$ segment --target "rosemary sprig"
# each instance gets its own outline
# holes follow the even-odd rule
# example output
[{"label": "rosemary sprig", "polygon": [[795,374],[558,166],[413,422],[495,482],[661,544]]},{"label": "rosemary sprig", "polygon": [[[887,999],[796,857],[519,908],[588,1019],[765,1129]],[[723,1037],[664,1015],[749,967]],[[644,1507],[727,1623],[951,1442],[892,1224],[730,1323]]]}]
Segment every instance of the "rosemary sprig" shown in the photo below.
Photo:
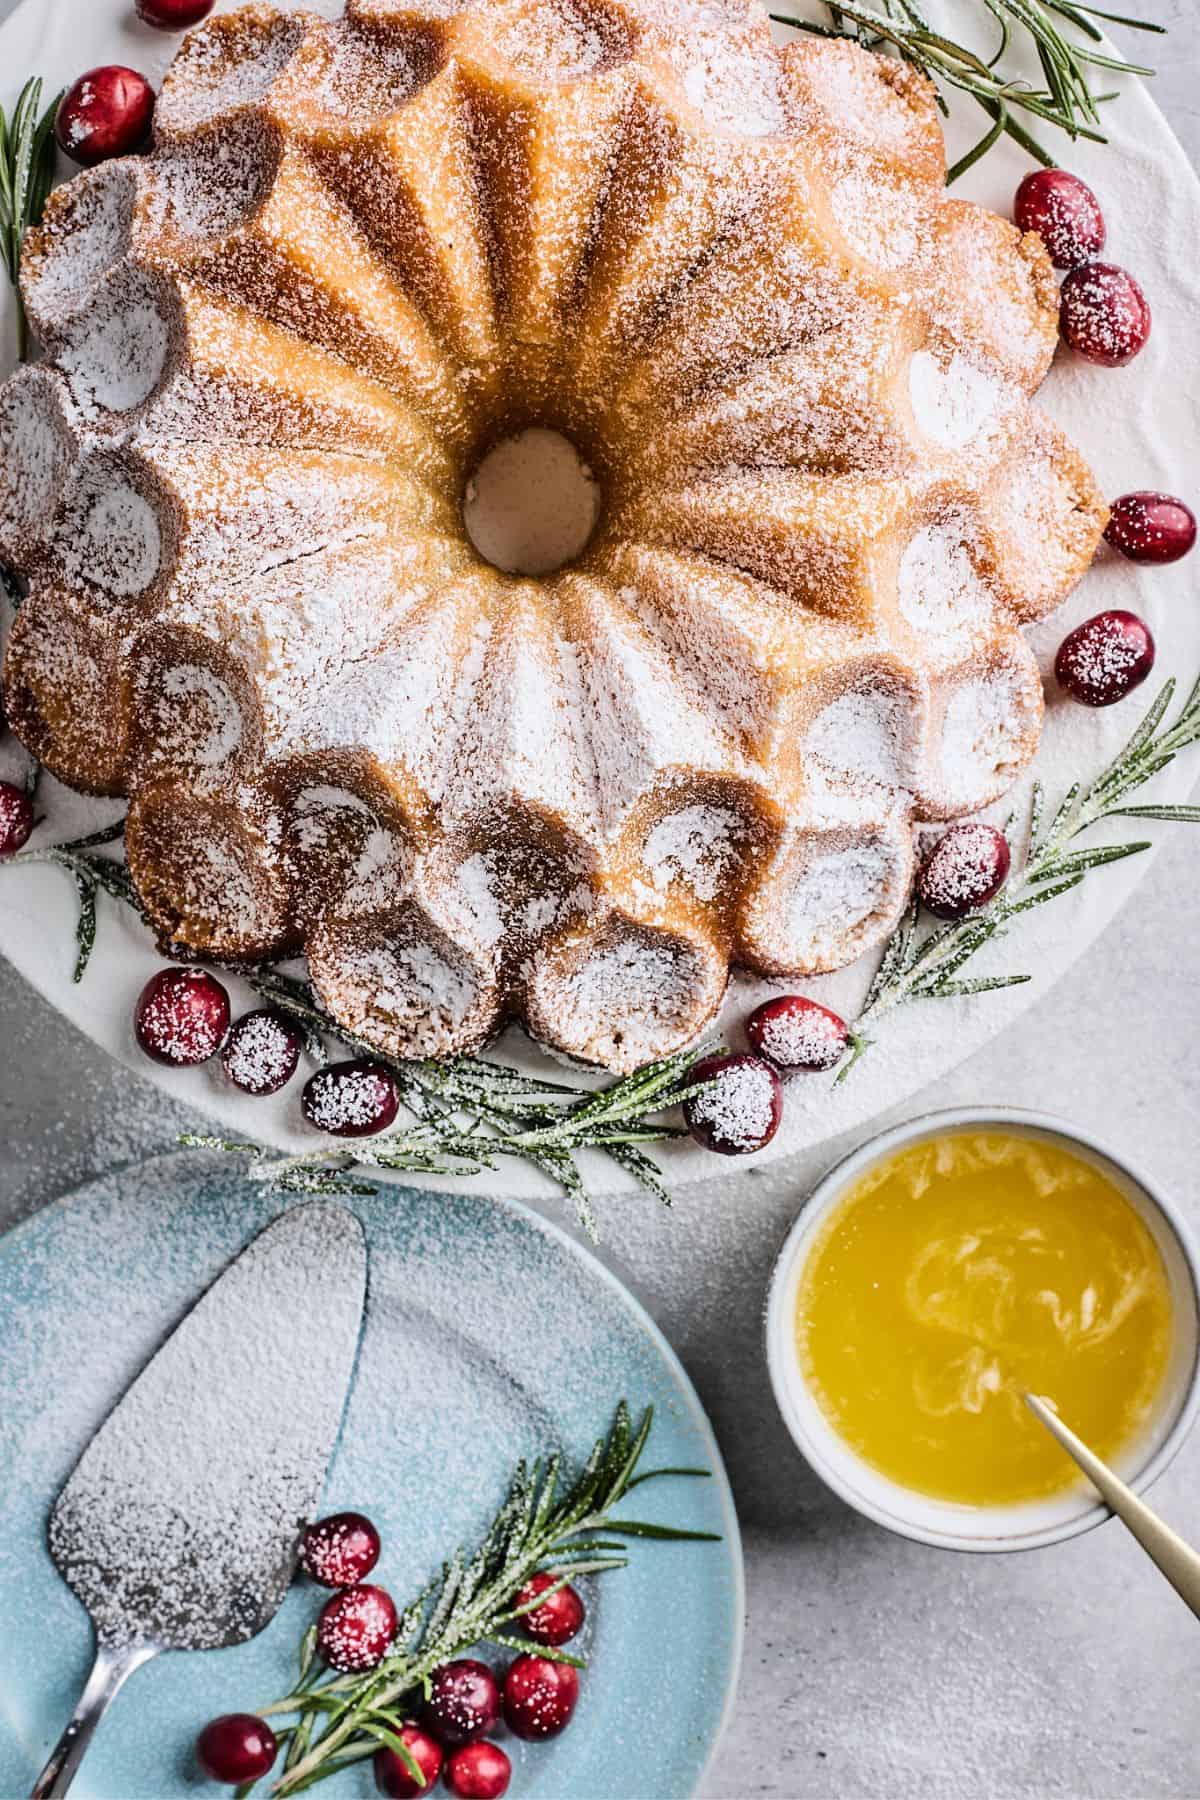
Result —
[{"label": "rosemary sprig", "polygon": [[[1097,47],[1104,39],[1096,19],[1159,34],[1164,28],[1152,22],[1109,13],[1076,0],[980,0],[981,16],[998,29],[998,44],[989,58],[933,29],[914,0],[877,0],[873,6],[854,0],[828,0],[828,24],[772,12],[775,20],[820,37],[849,37],[869,49],[890,51],[923,72],[939,89],[939,104],[948,111],[941,89],[951,86],[974,99],[992,122],[984,135],[946,174],[950,184],[990,150],[1001,135],[1008,135],[1046,167],[1056,161],[1017,115],[1055,126],[1071,137],[1104,143],[1099,105],[1113,95],[1092,93],[1090,71],[1095,68],[1122,74],[1153,76],[1154,70],[1110,56]],[[1045,85],[1037,88],[1005,71],[1002,65],[1016,34],[1027,38],[1035,51]]]},{"label": "rosemary sprig", "polygon": [[[289,1192],[362,1192],[347,1177],[356,1164],[430,1173],[466,1174],[493,1167],[496,1156],[518,1156],[534,1165],[572,1199],[583,1228],[594,1238],[597,1228],[574,1152],[589,1148],[601,1151],[668,1206],[671,1200],[658,1166],[640,1146],[683,1135],[660,1118],[697,1091],[687,1072],[711,1047],[688,1050],[650,1064],[606,1088],[594,1091],[533,1076],[483,1058],[463,1056],[441,1061],[399,1061],[336,1023],[324,1012],[308,984],[266,967],[247,976],[256,993],[294,1019],[311,1038],[325,1033],[387,1067],[397,1082],[403,1106],[419,1121],[416,1131],[399,1140],[392,1136],[351,1155],[332,1146],[278,1162],[259,1152],[252,1172]],[[246,1146],[205,1138],[205,1147],[245,1153]]]},{"label": "rosemary sprig", "polygon": [[[698,1090],[688,1071],[712,1046],[688,1050],[649,1065],[600,1090],[551,1081],[481,1057],[459,1056],[443,1062],[399,1060],[339,1025],[323,1008],[308,983],[269,964],[236,970],[265,1002],[288,1015],[303,1031],[310,1056],[319,1065],[327,1060],[326,1038],[384,1065],[396,1080],[402,1104],[415,1123],[349,1152],[331,1144],[283,1158],[262,1146],[197,1131],[181,1136],[182,1145],[248,1156],[252,1176],[288,1193],[372,1195],[377,1189],[353,1171],[372,1168],[406,1173],[468,1176],[496,1167],[498,1157],[515,1157],[532,1164],[569,1197],[587,1234],[597,1237],[596,1223],[576,1153],[587,1148],[600,1151],[667,1206],[671,1200],[660,1169],[642,1146],[684,1135],[662,1118]],[[48,863],[64,868],[76,882],[79,900],[74,981],[82,980],[96,943],[98,894],[101,889],[145,916],[125,864],[100,852],[123,837],[123,820],[102,830],[61,844],[29,847],[10,859],[13,864]]]},{"label": "rosemary sprig", "polygon": [[[271,965],[237,970],[266,1002],[287,1014],[303,1029],[314,1061],[325,1061],[327,1037],[381,1063],[392,1073],[412,1122],[399,1132],[347,1149],[331,1144],[285,1158],[262,1146],[205,1133],[184,1134],[182,1144],[250,1157],[250,1174],[286,1192],[372,1194],[377,1190],[354,1171],[373,1168],[419,1174],[469,1175],[493,1168],[502,1156],[525,1159],[560,1186],[575,1204],[583,1228],[595,1237],[595,1223],[576,1153],[597,1149],[666,1204],[671,1202],[661,1171],[642,1146],[684,1135],[663,1118],[699,1090],[690,1071],[714,1046],[684,1050],[598,1090],[550,1080],[481,1057],[461,1056],[443,1062],[398,1060],[342,1027],[324,1011],[309,984]],[[889,941],[852,1029],[849,1050],[835,1076],[842,1082],[870,1046],[875,1022],[906,1001],[968,996],[1028,982],[1028,974],[961,975],[966,963],[1021,915],[1077,887],[1092,870],[1146,850],[1148,840],[1073,848],[1076,839],[1107,818],[1133,817],[1160,822],[1200,822],[1200,806],[1124,802],[1200,737],[1200,679],[1172,724],[1160,730],[1176,689],[1170,680],[1124,748],[1094,782],[1072,786],[1046,832],[1041,829],[1042,790],[1035,784],[1026,861],[993,902],[959,922],[925,929],[916,900]],[[102,852],[122,836],[121,823],[64,844],[26,848],[10,861],[56,863],[73,876],[80,894],[75,980],[81,978],[95,942],[97,893],[102,889],[142,913],[125,865]]]},{"label": "rosemary sprig", "polygon": [[27,326],[19,288],[20,259],[26,230],[39,222],[53,181],[55,154],[53,128],[61,93],[42,111],[43,80],[35,77],[25,83],[9,118],[0,107],[0,257],[16,293],[18,358],[23,360],[27,351]]},{"label": "rosemary sprig", "polygon": [[913,1000],[962,997],[1029,982],[1028,974],[1002,974],[963,978],[960,972],[986,944],[1005,934],[1015,919],[1081,885],[1090,872],[1149,849],[1148,839],[1073,847],[1079,838],[1106,819],[1129,817],[1166,822],[1200,823],[1200,806],[1181,804],[1124,804],[1126,799],[1168,766],[1180,751],[1200,741],[1200,679],[1196,682],[1172,724],[1160,730],[1177,687],[1173,678],[1167,681],[1130,739],[1106,769],[1089,784],[1075,783],[1064,797],[1049,825],[1043,829],[1043,792],[1038,782],[1033,789],[1027,853],[1023,866],[989,904],[960,921],[922,932],[916,898],[889,942],[853,1027],[849,1052],[835,1078],[842,1082],[872,1042],[869,1027],[897,1006]]},{"label": "rosemary sprig", "polygon": [[[719,1536],[618,1517],[614,1511],[633,1486],[658,1478],[708,1476],[708,1470],[665,1468],[635,1474],[654,1423],[649,1407],[635,1426],[625,1400],[620,1401],[609,1433],[597,1440],[574,1482],[564,1486],[561,1456],[517,1465],[507,1495],[475,1551],[456,1550],[430,1583],[402,1610],[392,1650],[378,1668],[364,1675],[339,1675],[319,1669],[314,1657],[315,1634],[311,1627],[302,1641],[297,1685],[287,1696],[256,1710],[265,1717],[294,1716],[283,1772],[271,1792],[281,1795],[295,1794],[386,1745],[405,1759],[418,1782],[423,1778],[398,1737],[407,1711],[426,1692],[437,1667],[486,1642],[521,1650],[530,1646],[510,1631],[528,1608],[514,1608],[513,1597],[537,1571],[550,1570],[561,1583],[626,1567],[628,1538],[714,1542]],[[538,1653],[583,1667],[582,1658],[539,1647]]]},{"label": "rosemary sprig", "polygon": [[[683,1135],[660,1118],[701,1089],[689,1077],[692,1067],[712,1047],[693,1048],[662,1059],[598,1091],[552,1086],[482,1058],[458,1057],[444,1064],[398,1062],[355,1040],[322,1014],[321,1029],[382,1062],[401,1084],[403,1102],[418,1118],[410,1129],[356,1145],[352,1152],[330,1144],[282,1159],[261,1146],[206,1134],[185,1134],[180,1141],[189,1146],[250,1156],[249,1174],[285,1192],[371,1194],[376,1189],[355,1178],[355,1170],[377,1168],[404,1172],[467,1175],[494,1168],[499,1157],[517,1157],[531,1162],[558,1183],[575,1204],[581,1225],[594,1238],[598,1233],[575,1153],[593,1148],[607,1154],[665,1204],[671,1204],[661,1171],[640,1146]],[[273,1002],[300,1019],[296,1003],[276,992]],[[516,1101],[523,1083],[528,1085],[527,1111]]]}]

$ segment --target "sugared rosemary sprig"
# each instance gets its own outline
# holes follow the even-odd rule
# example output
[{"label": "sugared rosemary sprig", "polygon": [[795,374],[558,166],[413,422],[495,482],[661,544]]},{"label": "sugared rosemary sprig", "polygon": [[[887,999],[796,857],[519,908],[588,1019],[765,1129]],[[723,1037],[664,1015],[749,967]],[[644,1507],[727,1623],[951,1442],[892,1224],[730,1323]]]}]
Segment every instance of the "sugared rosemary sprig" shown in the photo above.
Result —
[{"label": "sugared rosemary sprig", "polygon": [[[596,1441],[576,1480],[562,1490],[562,1457],[517,1466],[507,1494],[477,1549],[469,1555],[460,1548],[401,1613],[392,1649],[378,1668],[364,1675],[337,1675],[323,1669],[314,1656],[315,1632],[311,1627],[301,1642],[298,1683],[286,1697],[258,1709],[259,1715],[296,1720],[275,1734],[287,1742],[284,1770],[271,1792],[282,1796],[297,1793],[386,1746],[401,1756],[420,1785],[424,1779],[399,1736],[410,1708],[428,1693],[430,1677],[439,1666],[486,1642],[520,1650],[531,1647],[512,1633],[525,1610],[514,1607],[514,1597],[536,1572],[549,1571],[564,1582],[626,1567],[629,1538],[715,1542],[719,1535],[616,1517],[614,1510],[634,1486],[665,1477],[707,1477],[707,1469],[667,1468],[636,1473],[653,1425],[653,1410],[648,1407],[635,1427],[623,1399],[608,1433]],[[583,1667],[580,1657],[538,1646],[537,1654]]]},{"label": "sugared rosemary sprig", "polygon": [[[829,0],[827,24],[777,12],[770,15],[779,22],[822,37],[848,37],[870,49],[889,51],[924,72],[939,89],[939,104],[947,110],[942,88],[951,87],[971,96],[992,121],[986,133],[946,174],[952,183],[1006,134],[1046,167],[1057,161],[1017,115],[1060,128],[1073,140],[1081,137],[1103,143],[1099,105],[1115,96],[1091,92],[1090,70],[1150,76],[1154,70],[1109,56],[1100,47],[1104,38],[1097,19],[1157,34],[1165,29],[1152,22],[1109,13],[1075,0],[979,0],[981,21],[998,32],[998,42],[990,57],[935,30],[914,0],[877,0],[870,5],[854,0]],[[1030,40],[1046,85],[1037,88],[1005,71],[1004,62],[1015,36]]]},{"label": "sugared rosemary sprig", "polygon": [[[519,1157],[542,1171],[573,1200],[583,1227],[595,1237],[595,1222],[575,1153],[586,1148],[602,1152],[668,1205],[671,1201],[660,1170],[643,1145],[684,1135],[663,1118],[699,1090],[690,1070],[713,1046],[682,1051],[598,1090],[533,1076],[483,1057],[461,1056],[442,1062],[397,1060],[339,1025],[322,1009],[309,984],[271,965],[237,970],[264,1001],[284,1012],[303,1029],[314,1061],[324,1062],[326,1037],[389,1068],[413,1124],[350,1150],[332,1144],[284,1158],[262,1146],[204,1133],[185,1134],[183,1144],[248,1156],[255,1177],[290,1192],[371,1194],[376,1190],[353,1171],[374,1168],[412,1173],[467,1175],[494,1168],[499,1157]],[[1162,822],[1200,822],[1200,806],[1158,803],[1126,805],[1125,800],[1200,739],[1200,679],[1172,723],[1160,730],[1177,686],[1172,678],[1164,687],[1123,750],[1092,783],[1075,783],[1043,833],[1041,785],[1035,783],[1026,860],[993,902],[959,922],[926,928],[915,900],[889,942],[852,1028],[849,1052],[835,1075],[842,1082],[870,1046],[875,1022],[906,1001],[970,996],[1029,981],[1028,974],[960,976],[970,959],[1023,914],[1077,887],[1092,870],[1146,850],[1148,840],[1073,848],[1076,839],[1107,818],[1133,817]],[[80,980],[95,942],[97,893],[102,889],[142,912],[125,865],[102,852],[122,836],[121,822],[85,837],[58,845],[26,848],[9,861],[56,863],[75,878],[80,898],[75,979]]]},{"label": "sugared rosemary sprig", "polygon": [[27,349],[27,328],[19,287],[20,260],[26,230],[39,222],[53,181],[55,153],[53,125],[61,94],[42,110],[43,81],[36,77],[25,83],[9,117],[0,106],[0,257],[16,294],[18,357],[24,359]]},{"label": "sugared rosemary sprig", "polygon": [[589,1148],[605,1153],[667,1205],[671,1200],[659,1168],[641,1146],[683,1135],[661,1118],[699,1090],[689,1071],[709,1047],[687,1050],[657,1061],[598,1091],[549,1083],[479,1057],[456,1057],[444,1063],[398,1061],[346,1033],[329,1018],[278,989],[276,970],[249,977],[253,986],[300,1023],[320,1019],[319,1028],[388,1068],[400,1087],[402,1102],[417,1120],[411,1127],[347,1149],[330,1145],[284,1158],[262,1147],[207,1134],[186,1134],[180,1141],[189,1146],[250,1156],[250,1174],[286,1192],[371,1194],[375,1189],[354,1176],[356,1168],[467,1176],[496,1166],[497,1158],[516,1157],[529,1162],[559,1185],[573,1202],[583,1228],[595,1238],[596,1224],[575,1152]]},{"label": "sugared rosemary sprig", "polygon": [[[671,1200],[660,1169],[642,1146],[683,1135],[662,1118],[696,1090],[688,1071],[706,1050],[697,1048],[657,1061],[601,1090],[551,1081],[481,1057],[459,1056],[440,1062],[399,1060],[341,1026],[322,1008],[309,984],[269,964],[236,970],[265,1002],[288,1015],[303,1031],[310,1056],[319,1065],[327,1061],[326,1037],[385,1066],[396,1081],[402,1104],[414,1122],[399,1132],[356,1145],[353,1155],[333,1144],[284,1158],[262,1146],[201,1132],[183,1134],[182,1144],[251,1157],[251,1174],[284,1192],[370,1194],[377,1190],[352,1171],[372,1168],[416,1174],[469,1175],[495,1168],[499,1158],[516,1157],[532,1164],[571,1199],[583,1228],[595,1238],[596,1224],[576,1153],[587,1148],[600,1151],[668,1206]],[[96,944],[96,895],[102,889],[144,916],[125,864],[101,852],[120,841],[125,825],[120,821],[87,836],[56,845],[30,846],[9,859],[12,864],[48,863],[65,869],[75,881],[79,895],[74,981],[81,980]]]},{"label": "sugared rosemary sprig", "polygon": [[1016,918],[1078,887],[1093,870],[1148,850],[1149,840],[1072,847],[1081,836],[1106,819],[1128,817],[1165,822],[1200,823],[1200,806],[1183,804],[1124,805],[1126,798],[1168,766],[1180,751],[1200,741],[1200,679],[1196,682],[1172,724],[1160,730],[1175,693],[1175,680],[1168,680],[1131,737],[1109,766],[1090,784],[1076,782],[1065,795],[1049,825],[1043,830],[1043,793],[1040,783],[1034,784],[1025,861],[992,902],[961,920],[923,931],[916,897],[889,942],[853,1027],[850,1050],[835,1078],[842,1082],[872,1042],[870,1031],[875,1022],[900,1005],[913,1000],[962,997],[1029,982],[1028,974],[1005,974],[960,978],[961,970],[986,944],[1004,935]]}]

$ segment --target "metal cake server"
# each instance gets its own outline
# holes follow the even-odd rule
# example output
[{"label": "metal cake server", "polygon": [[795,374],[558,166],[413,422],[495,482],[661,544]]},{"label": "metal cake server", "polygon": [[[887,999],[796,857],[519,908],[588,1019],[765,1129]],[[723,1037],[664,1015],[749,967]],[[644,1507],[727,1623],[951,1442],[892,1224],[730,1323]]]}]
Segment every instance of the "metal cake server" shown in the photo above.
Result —
[{"label": "metal cake server", "polygon": [[365,1299],[366,1251],[361,1223],[342,1206],[315,1201],[286,1213],[266,1228],[208,1289],[142,1371],[89,1443],[54,1506],[49,1525],[49,1546],[60,1571],[91,1615],[97,1637],[94,1667],[73,1717],[33,1789],[33,1800],[65,1796],[104,1711],[131,1672],[162,1650],[217,1648],[248,1641],[270,1623],[293,1575],[300,1531],[316,1513],[352,1373]]}]

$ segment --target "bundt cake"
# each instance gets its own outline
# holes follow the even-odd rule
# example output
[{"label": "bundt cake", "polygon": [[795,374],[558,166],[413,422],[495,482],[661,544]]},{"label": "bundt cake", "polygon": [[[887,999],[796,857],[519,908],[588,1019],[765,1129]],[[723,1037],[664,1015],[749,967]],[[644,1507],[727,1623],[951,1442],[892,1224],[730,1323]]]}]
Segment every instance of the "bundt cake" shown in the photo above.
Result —
[{"label": "bundt cake", "polygon": [[[26,309],[46,353],[0,388],[0,551],[29,585],[6,651],[8,717],[29,748],[72,787],[128,797],[127,852],[134,882],[164,942],[219,959],[307,954],[315,986],[336,1020],[392,1054],[424,1057],[478,1046],[513,1016],[558,1050],[622,1070],[690,1041],[719,1007],[731,962],[786,976],[833,970],[883,938],[910,892],[913,821],[967,813],[998,797],[1035,751],[1043,702],[1038,668],[1019,628],[1055,607],[1090,562],[1105,512],[1081,457],[1030,403],[1056,345],[1057,294],[1041,241],[944,192],[944,152],[933,91],[913,70],[841,42],[775,44],[755,0],[352,0],[337,22],[253,4],[189,34],[160,92],[152,153],[87,171],[55,193],[23,259]],[[591,468],[601,501],[592,537],[573,562],[533,579],[488,566],[463,531],[463,493],[488,448],[533,427],[563,433]]]}]

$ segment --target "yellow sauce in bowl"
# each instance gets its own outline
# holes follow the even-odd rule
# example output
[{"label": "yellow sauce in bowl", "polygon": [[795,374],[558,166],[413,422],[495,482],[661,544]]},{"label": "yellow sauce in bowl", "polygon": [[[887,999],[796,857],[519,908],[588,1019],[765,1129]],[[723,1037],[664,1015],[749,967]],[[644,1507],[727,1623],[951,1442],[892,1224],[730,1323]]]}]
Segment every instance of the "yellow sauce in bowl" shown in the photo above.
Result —
[{"label": "yellow sauce in bowl", "polygon": [[1119,1461],[1150,1421],[1164,1382],[1172,1341],[1172,1303],[1165,1265],[1153,1235],[1129,1199],[1095,1164],[1052,1141],[994,1129],[958,1131],[900,1150],[863,1175],[835,1205],[808,1253],[799,1282],[795,1322],[798,1356],[809,1385],[831,1426],[865,1461],[902,1486],[945,1501],[988,1507],[1045,1497],[1080,1481],[1074,1465],[1022,1403],[1025,1390],[1042,1395],[1102,1458]]}]

